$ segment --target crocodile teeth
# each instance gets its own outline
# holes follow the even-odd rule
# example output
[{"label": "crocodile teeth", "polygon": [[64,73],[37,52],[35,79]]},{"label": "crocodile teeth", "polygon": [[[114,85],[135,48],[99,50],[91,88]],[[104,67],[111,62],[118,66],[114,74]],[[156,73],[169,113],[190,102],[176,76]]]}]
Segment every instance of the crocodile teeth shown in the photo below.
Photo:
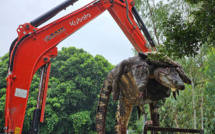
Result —
[{"label": "crocodile teeth", "polygon": [[165,98],[162,98],[162,100],[165,104]]},{"label": "crocodile teeth", "polygon": [[176,95],[175,91],[174,93],[173,91],[173,95],[175,99],[176,100],[177,100]]},{"label": "crocodile teeth", "polygon": [[176,88],[172,87],[171,86],[171,91],[174,92],[177,90]]},{"label": "crocodile teeth", "polygon": [[177,94],[179,95],[179,90],[177,90]]}]

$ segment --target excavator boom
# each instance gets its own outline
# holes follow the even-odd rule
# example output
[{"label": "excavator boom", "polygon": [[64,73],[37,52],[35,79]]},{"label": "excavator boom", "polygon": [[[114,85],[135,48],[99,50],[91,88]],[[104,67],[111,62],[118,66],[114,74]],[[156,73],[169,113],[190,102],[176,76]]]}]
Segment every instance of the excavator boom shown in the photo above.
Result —
[{"label": "excavator boom", "polygon": [[30,133],[35,134],[39,132],[39,122],[43,122],[45,107],[47,90],[50,71],[51,66],[50,59],[57,56],[57,50],[56,46],[63,40],[72,34],[86,24],[107,10],[108,10],[114,19],[125,34],[137,51],[145,52],[150,51],[146,46],[146,41],[142,33],[143,32],[147,38],[153,49],[155,47],[154,43],[137,12],[134,6],[134,0],[96,0],[73,12],[40,28],[37,27],[55,15],[62,10],[76,2],[78,0],[66,0],[65,2],[36,19],[30,22],[19,26],[17,30],[18,36],[11,45],[10,52],[10,62],[8,70],[5,113],[5,126],[4,130],[5,134],[21,134],[23,125],[24,119],[31,81],[33,76],[38,69],[41,68],[41,77],[37,101],[37,105],[33,115],[33,120]]}]

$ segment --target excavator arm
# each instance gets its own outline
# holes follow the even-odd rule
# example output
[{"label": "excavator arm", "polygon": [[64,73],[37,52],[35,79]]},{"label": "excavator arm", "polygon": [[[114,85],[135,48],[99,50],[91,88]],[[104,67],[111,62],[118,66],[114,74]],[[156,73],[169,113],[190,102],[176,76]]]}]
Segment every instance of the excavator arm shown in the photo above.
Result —
[{"label": "excavator arm", "polygon": [[107,10],[108,10],[111,15],[128,38],[137,51],[147,52],[146,41],[142,33],[143,32],[153,48],[155,47],[154,43],[149,34],[135,8],[133,0],[96,0],[73,12],[40,28],[37,27],[55,15],[62,10],[76,2],[78,0],[66,0],[66,1],[38,18],[28,23],[19,26],[17,30],[18,36],[13,42],[10,48],[10,61],[8,70],[6,95],[5,118],[4,134],[21,134],[24,120],[31,81],[33,76],[38,69],[41,68],[41,78],[40,82],[36,108],[33,115],[33,120],[31,128],[31,134],[38,133],[39,129],[39,122],[43,122],[48,84],[51,65],[50,59],[57,56],[57,50],[56,46],[63,40],[72,34],[86,24]]}]

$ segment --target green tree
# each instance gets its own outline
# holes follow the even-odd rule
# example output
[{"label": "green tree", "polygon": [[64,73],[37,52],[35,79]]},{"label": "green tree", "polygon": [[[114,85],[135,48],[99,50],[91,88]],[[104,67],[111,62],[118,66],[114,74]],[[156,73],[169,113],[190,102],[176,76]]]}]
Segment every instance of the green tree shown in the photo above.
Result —
[{"label": "green tree", "polygon": [[165,47],[164,51],[168,51],[168,54],[173,54],[181,58],[185,55],[188,56],[192,56],[197,55],[199,50],[202,45],[206,43],[210,46],[214,46],[215,34],[214,35],[215,27],[214,29],[215,22],[214,18],[215,16],[214,12],[215,8],[215,4],[213,0],[184,0],[189,4],[190,10],[188,10],[189,17],[185,17],[183,16],[184,12],[176,12],[168,18],[165,22],[163,26],[165,32],[164,35],[166,36]]},{"label": "green tree", "polygon": [[8,62],[9,62],[8,55],[10,54],[7,54],[2,57],[0,57],[0,118],[1,116],[0,121],[0,130],[3,130],[4,124],[4,109],[5,105],[6,91],[6,78],[7,74]]},{"label": "green tree", "polygon": [[214,59],[215,61],[215,48],[211,47],[210,46],[207,52],[206,60],[204,69],[202,69],[204,74],[206,75],[205,85],[204,92],[204,123],[205,121],[204,128],[206,129],[206,133],[215,133],[215,100],[214,102],[215,98],[215,67],[214,69],[215,64]]},{"label": "green tree", "polygon": [[[69,119],[73,121],[73,126],[75,130],[75,133],[82,133],[80,134],[84,133],[89,132],[90,128],[90,126],[92,123],[90,116],[90,115],[89,111],[84,111],[80,112],[73,114],[70,116],[69,115]],[[84,127],[84,126],[88,126],[89,127]]]},{"label": "green tree", "polygon": [[[163,46],[163,43],[166,39],[165,35],[164,37],[165,30],[163,27],[163,23],[167,20],[168,16],[169,16],[175,12],[182,12],[187,11],[188,6],[187,5],[184,1],[185,0],[170,0],[166,1],[158,0],[135,0],[136,4],[135,6],[136,6],[139,12],[151,35],[159,47]],[[186,16],[184,13],[184,17]]]}]

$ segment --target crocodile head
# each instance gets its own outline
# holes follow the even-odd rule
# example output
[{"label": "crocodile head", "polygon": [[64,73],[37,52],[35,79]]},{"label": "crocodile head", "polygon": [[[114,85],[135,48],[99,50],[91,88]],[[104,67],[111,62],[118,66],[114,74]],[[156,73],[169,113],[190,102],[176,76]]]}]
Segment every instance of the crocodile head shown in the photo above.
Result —
[{"label": "crocodile head", "polygon": [[153,74],[155,79],[161,84],[166,87],[170,88],[173,93],[173,94],[176,100],[176,96],[175,92],[179,93],[178,89],[179,90],[184,90],[185,88],[184,82],[185,83],[190,84],[190,80],[186,75],[183,70],[183,68],[180,68],[180,73],[177,68],[169,67],[171,68],[159,68],[155,69]]},{"label": "crocodile head", "polygon": [[158,82],[159,83],[165,87],[170,88],[172,91],[175,98],[175,92],[179,93],[178,90],[184,90],[185,88],[185,87],[184,83],[191,84],[191,81],[187,76],[182,66],[178,63],[174,61],[168,57],[158,53],[138,53],[138,54],[141,58],[146,60],[148,64],[157,67],[156,69],[151,72],[153,76]]},{"label": "crocodile head", "polygon": [[165,86],[171,88],[171,89],[174,93],[177,89],[181,90],[184,90],[185,88],[184,82],[183,81],[180,77],[178,73],[175,68],[157,68],[156,70],[155,68],[154,75],[155,79],[160,83]]}]

